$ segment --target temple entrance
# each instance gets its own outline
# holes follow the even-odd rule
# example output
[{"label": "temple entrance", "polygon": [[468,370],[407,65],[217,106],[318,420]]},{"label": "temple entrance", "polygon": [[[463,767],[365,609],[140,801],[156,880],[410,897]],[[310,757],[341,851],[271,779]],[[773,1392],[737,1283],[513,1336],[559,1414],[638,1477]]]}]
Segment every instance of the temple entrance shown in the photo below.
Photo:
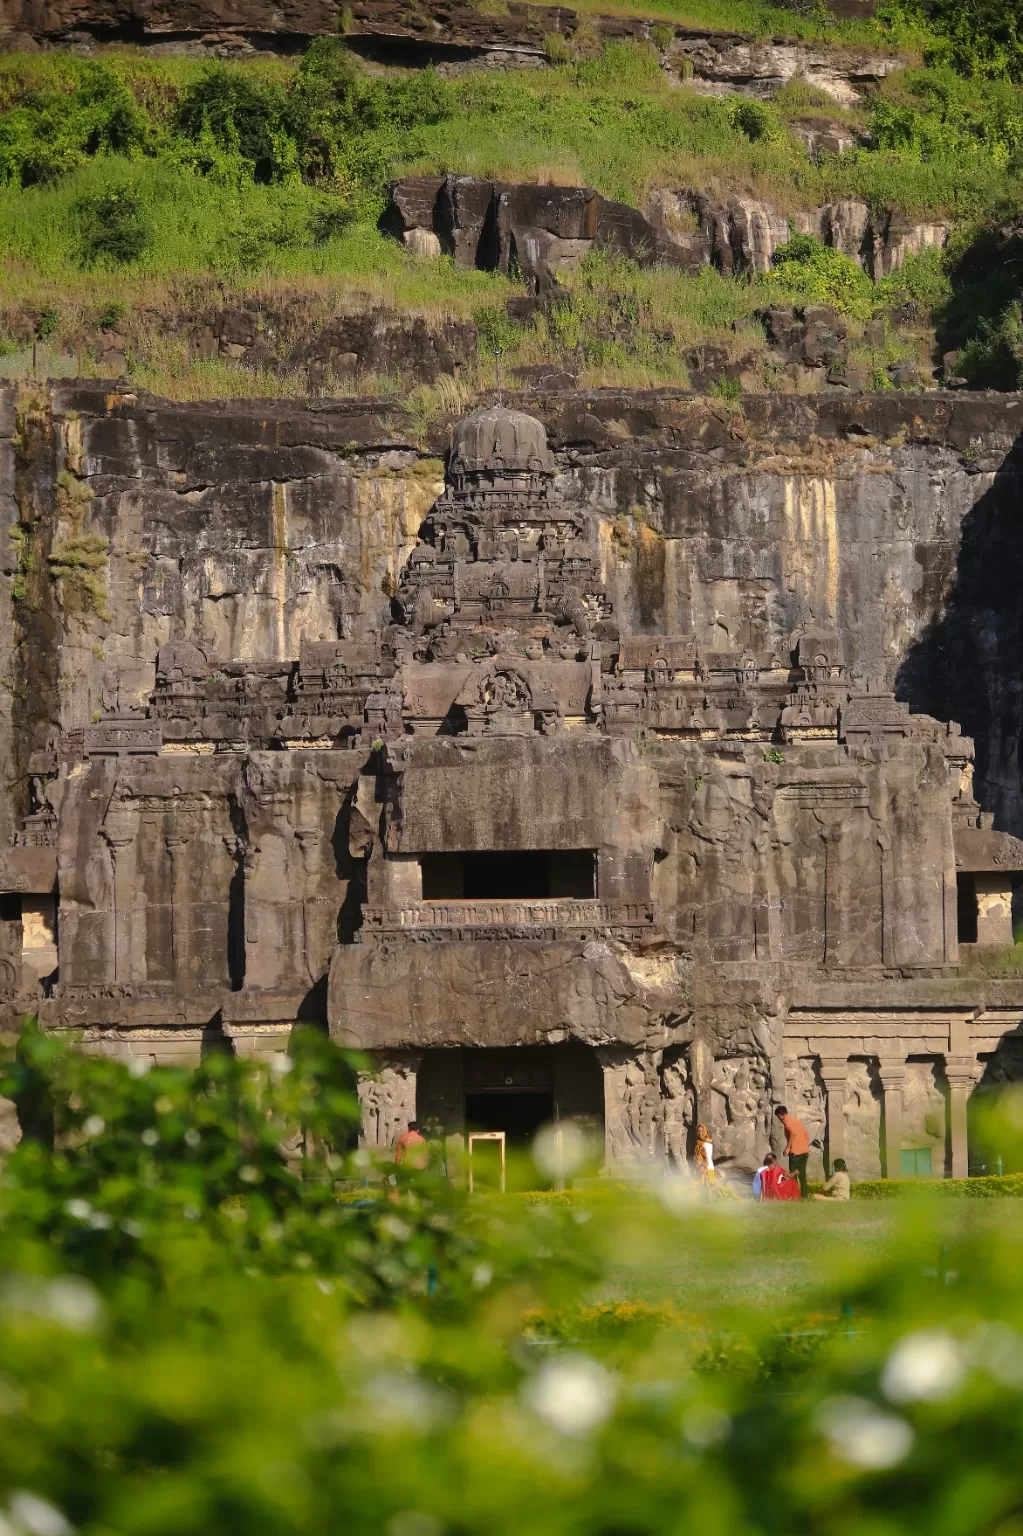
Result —
[{"label": "temple entrance", "polygon": [[417,1115],[434,1138],[464,1146],[468,1131],[504,1131],[509,1158],[509,1187],[527,1180],[521,1187],[538,1187],[537,1175],[528,1158],[535,1134],[550,1122],[573,1120],[585,1125],[593,1138],[596,1164],[603,1148],[603,1073],[593,1048],[575,1041],[557,1045],[533,1047],[435,1049],[426,1052],[417,1076]]},{"label": "temple entrance", "polygon": [[512,1091],[504,1094],[496,1093],[465,1094],[465,1120],[467,1129],[485,1131],[500,1130],[505,1132],[509,1149],[513,1148],[528,1149],[534,1136],[541,1127],[554,1119],[554,1095],[550,1094]]}]

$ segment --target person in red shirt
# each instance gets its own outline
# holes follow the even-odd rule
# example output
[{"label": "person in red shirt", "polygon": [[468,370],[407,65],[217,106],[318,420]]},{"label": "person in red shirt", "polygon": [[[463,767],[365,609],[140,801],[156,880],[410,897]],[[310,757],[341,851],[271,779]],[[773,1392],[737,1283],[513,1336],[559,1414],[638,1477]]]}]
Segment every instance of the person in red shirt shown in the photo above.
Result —
[{"label": "person in red shirt", "polygon": [[784,1106],[779,1106],[774,1113],[780,1120],[786,1135],[785,1153],[788,1157],[790,1173],[798,1178],[801,1198],[806,1199],[808,1194],[806,1170],[810,1147],[808,1135],[802,1122]]}]

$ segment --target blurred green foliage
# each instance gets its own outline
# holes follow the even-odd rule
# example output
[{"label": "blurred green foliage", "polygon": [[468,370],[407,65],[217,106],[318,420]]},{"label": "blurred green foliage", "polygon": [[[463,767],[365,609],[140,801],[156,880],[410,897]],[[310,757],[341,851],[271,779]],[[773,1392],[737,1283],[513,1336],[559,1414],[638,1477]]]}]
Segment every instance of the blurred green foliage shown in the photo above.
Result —
[{"label": "blurred green foliage", "polygon": [[[656,1536],[697,1529],[709,1536],[776,1536],[796,1530],[859,1536],[1016,1536],[1023,1448],[1023,1206],[920,1196],[872,1206],[761,1207],[750,1202],[700,1203],[676,1180],[567,1196],[471,1199],[428,1174],[407,1190],[378,1182],[392,1171],[346,1149],[354,1122],[350,1059],[314,1032],[298,1032],[277,1070],[213,1054],[197,1072],[138,1067],[82,1054],[29,1026],[2,1081],[33,1133],[7,1160],[0,1178],[0,1529],[22,1536],[316,1535],[341,1528],[393,1536]],[[1021,1105],[1011,1097],[995,1113],[1002,1145],[1020,1137]],[[627,1290],[652,1282],[663,1289],[659,1301],[630,1301]]]}]

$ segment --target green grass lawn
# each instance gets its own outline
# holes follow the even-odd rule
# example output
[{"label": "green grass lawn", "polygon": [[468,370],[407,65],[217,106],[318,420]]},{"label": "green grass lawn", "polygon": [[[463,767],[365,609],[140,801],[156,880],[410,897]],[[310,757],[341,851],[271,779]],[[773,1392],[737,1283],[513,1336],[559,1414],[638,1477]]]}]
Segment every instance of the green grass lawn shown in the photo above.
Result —
[{"label": "green grass lawn", "polygon": [[967,1249],[986,1263],[997,1250],[1002,1265],[1023,1251],[1023,1203],[1016,1200],[985,1201],[927,1198],[925,1193],[919,1200],[880,1203],[866,1202],[765,1206],[749,1202],[723,1202],[713,1209],[690,1211],[654,1233],[640,1220],[624,1242],[619,1237],[596,1301],[669,1304],[711,1319],[737,1314],[780,1319],[821,1308],[832,1311],[846,1288],[852,1295],[865,1272],[896,1251],[915,1252],[921,1293],[934,1286],[940,1270],[955,1277]]}]

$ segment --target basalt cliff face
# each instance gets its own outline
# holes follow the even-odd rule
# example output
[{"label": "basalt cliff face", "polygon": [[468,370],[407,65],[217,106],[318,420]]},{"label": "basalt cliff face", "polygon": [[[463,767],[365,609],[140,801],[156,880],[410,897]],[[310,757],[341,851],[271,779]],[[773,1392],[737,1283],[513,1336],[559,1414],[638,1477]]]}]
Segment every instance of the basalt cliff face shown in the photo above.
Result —
[{"label": "basalt cliff face", "polygon": [[12,1010],[34,1007],[52,1028],[81,1027],[94,1047],[173,1060],[226,1037],[240,1050],[280,1050],[297,1019],[317,1021],[378,1059],[363,1085],[366,1138],[386,1144],[414,1112],[454,1138],[508,1090],[602,1123],[609,1158],[681,1158],[697,1118],[738,1168],[750,1165],[772,1136],[771,1104],[797,1102],[822,1154],[897,1173],[901,1145],[932,1148],[936,1168],[965,1168],[965,1101],[977,1080],[1014,1076],[1023,987],[985,976],[978,953],[1011,941],[1011,888],[1023,861],[1020,553],[1022,401],[1013,395],[748,397],[739,408],[671,391],[565,391],[485,405],[462,421],[414,422],[391,400],[176,404],[97,384],[53,384],[0,391],[0,492],[7,517],[0,743],[8,767],[1,806],[3,998]]}]

